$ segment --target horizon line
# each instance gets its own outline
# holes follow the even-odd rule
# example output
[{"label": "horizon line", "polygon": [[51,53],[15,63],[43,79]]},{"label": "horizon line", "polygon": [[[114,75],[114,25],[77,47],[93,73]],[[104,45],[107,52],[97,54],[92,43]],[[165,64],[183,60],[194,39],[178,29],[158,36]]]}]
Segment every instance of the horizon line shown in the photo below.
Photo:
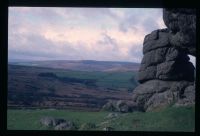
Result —
[{"label": "horizon line", "polygon": [[85,59],[81,59],[83,60],[79,59],[74,60],[76,59],[73,60],[72,58],[71,60],[65,59],[57,59],[47,60],[49,59],[45,60],[41,60],[27,59],[8,59],[8,62],[16,62],[21,61],[25,62],[36,61],[93,61],[108,62],[121,62],[136,63],[141,63],[139,62],[129,61],[125,61],[111,60],[99,60]]}]

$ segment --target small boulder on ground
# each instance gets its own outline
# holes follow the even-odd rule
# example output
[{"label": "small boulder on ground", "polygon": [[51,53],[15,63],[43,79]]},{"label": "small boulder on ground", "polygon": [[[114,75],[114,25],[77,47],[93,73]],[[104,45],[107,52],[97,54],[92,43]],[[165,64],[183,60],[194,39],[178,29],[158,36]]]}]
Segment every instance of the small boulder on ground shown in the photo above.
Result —
[{"label": "small boulder on ground", "polygon": [[40,119],[40,123],[44,126],[48,127],[52,127],[56,130],[75,130],[76,128],[73,122],[64,120],[65,119],[60,119],[52,117],[49,117],[45,116],[47,117],[43,117]]},{"label": "small boulder on ground", "polygon": [[63,119],[57,119],[53,117],[44,117],[40,119],[40,123],[45,126],[48,127],[53,127],[61,123],[65,122],[65,120]]},{"label": "small boulder on ground", "polygon": [[102,131],[113,131],[115,129],[111,127],[106,127],[102,129],[104,130]]},{"label": "small boulder on ground", "polygon": [[106,117],[106,119],[109,119],[116,118],[120,115],[117,113],[109,113]]},{"label": "small boulder on ground", "polygon": [[111,101],[113,100],[109,101],[101,108],[106,111],[118,112],[125,113],[130,112],[137,111],[139,110],[137,104],[132,101],[118,100],[120,101]]},{"label": "small boulder on ground", "polygon": [[88,130],[95,129],[97,127],[95,123],[85,123],[81,125],[79,129],[80,130]]},{"label": "small boulder on ground", "polygon": [[67,122],[64,122],[60,124],[59,124],[53,129],[58,130],[76,130],[76,128],[73,122],[69,121],[65,121]]}]

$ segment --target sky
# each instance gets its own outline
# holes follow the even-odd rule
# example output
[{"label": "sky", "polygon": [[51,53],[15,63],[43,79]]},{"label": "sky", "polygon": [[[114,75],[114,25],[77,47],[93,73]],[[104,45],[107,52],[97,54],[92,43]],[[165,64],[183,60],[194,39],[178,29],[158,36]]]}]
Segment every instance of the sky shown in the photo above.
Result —
[{"label": "sky", "polygon": [[92,60],[115,61],[141,62],[143,56],[142,51],[144,36],[157,29],[166,28],[162,18],[162,9],[158,8],[150,9],[152,8],[66,8],[44,7],[9,7],[8,42],[8,56],[9,60],[15,59],[32,60]]}]

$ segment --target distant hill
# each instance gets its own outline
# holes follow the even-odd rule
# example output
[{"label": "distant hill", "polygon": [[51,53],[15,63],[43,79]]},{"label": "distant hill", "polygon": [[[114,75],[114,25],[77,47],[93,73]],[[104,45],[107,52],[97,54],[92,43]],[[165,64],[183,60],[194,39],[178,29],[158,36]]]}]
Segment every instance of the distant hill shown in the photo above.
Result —
[{"label": "distant hill", "polygon": [[69,70],[88,71],[105,71],[103,72],[109,71],[107,72],[114,71],[121,71],[119,72],[128,71],[138,71],[140,65],[139,63],[129,62],[108,61],[104,61],[86,60],[56,60],[38,61],[20,61],[14,60],[16,61],[10,61],[9,64],[16,65],[30,66],[41,67],[49,68],[64,69]]}]

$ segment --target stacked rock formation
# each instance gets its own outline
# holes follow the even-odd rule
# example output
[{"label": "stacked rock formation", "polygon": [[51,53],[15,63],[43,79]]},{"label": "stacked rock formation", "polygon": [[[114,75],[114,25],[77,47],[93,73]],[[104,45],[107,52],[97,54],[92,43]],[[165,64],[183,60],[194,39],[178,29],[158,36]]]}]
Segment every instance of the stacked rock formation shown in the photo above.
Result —
[{"label": "stacked rock formation", "polygon": [[166,25],[171,32],[170,39],[170,43],[175,46],[185,50],[187,53],[192,55],[196,56],[196,10],[194,9],[164,9],[163,12],[163,19]]},{"label": "stacked rock formation", "polygon": [[141,84],[133,91],[133,100],[136,104],[139,109],[143,111],[147,111],[155,109],[164,107],[170,105],[193,105],[195,102],[195,95],[194,72],[195,69],[193,65],[189,60],[188,54],[196,56],[196,14],[194,9],[163,9],[163,19],[167,27],[166,29],[162,29],[156,30],[145,36],[143,44],[143,54],[144,54],[139,71],[138,80]]}]

